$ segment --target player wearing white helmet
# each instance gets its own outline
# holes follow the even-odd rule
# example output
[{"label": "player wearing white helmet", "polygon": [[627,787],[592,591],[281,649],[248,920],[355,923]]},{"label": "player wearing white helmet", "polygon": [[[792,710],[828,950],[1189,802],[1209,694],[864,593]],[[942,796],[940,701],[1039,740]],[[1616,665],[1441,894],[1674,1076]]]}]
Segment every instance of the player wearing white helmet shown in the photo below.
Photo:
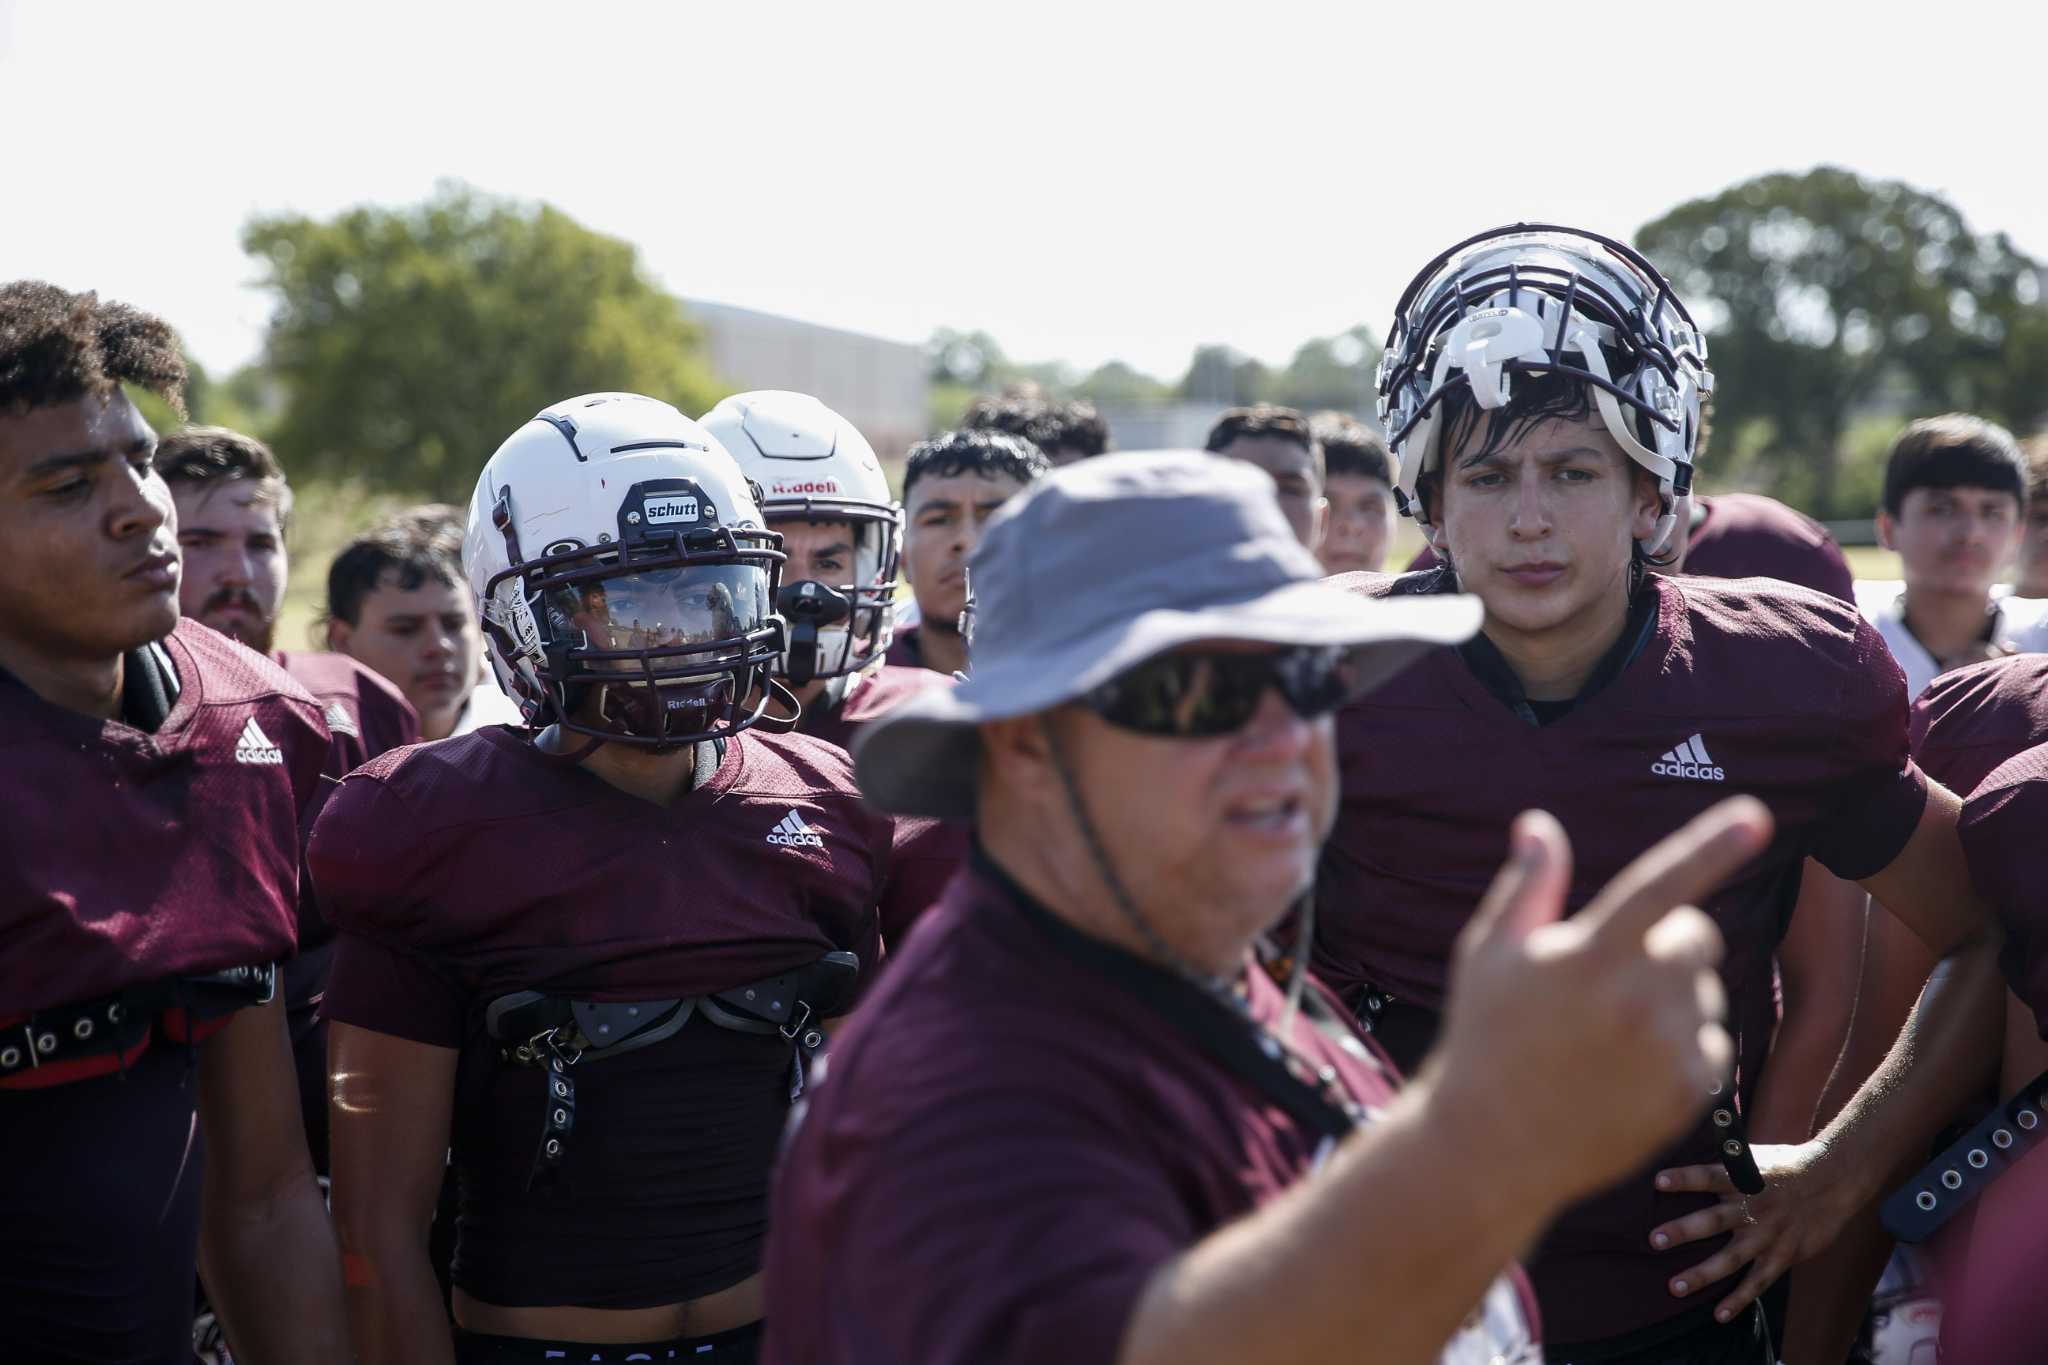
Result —
[{"label": "player wearing white helmet", "polygon": [[[884,662],[894,635],[896,585],[902,537],[902,514],[870,444],[851,423],[813,396],[783,391],[755,391],[729,396],[704,416],[703,423],[759,489],[765,523],[781,536],[785,561],[777,605],[789,623],[790,643],[778,668],[803,707],[795,729],[850,750],[855,732],[909,696],[943,680],[936,671]],[[964,856],[968,842],[965,824],[907,817],[898,822],[891,881],[878,905],[885,941],[895,944],[943,889]]]},{"label": "player wearing white helmet", "polygon": [[[1576,854],[1570,903],[1580,905],[1642,849],[1731,791],[1750,791],[1771,805],[1778,833],[1768,852],[1701,902],[1728,942],[1721,970],[1738,1069],[1694,1131],[1659,1164],[1699,1163],[1653,1181],[1648,1170],[1564,1213],[1530,1263],[1553,1360],[1768,1362],[1770,1347],[1751,1301],[1784,1270],[1825,1215],[1801,1225],[1781,1212],[1809,1175],[1812,1152],[1752,1159],[1744,1128],[1776,1142],[1804,1142],[1827,1068],[1781,1065],[1787,1055],[1834,1055],[1799,1043],[1818,1017],[1799,987],[1858,951],[1839,926],[1790,926],[1806,855],[1883,896],[1941,954],[1969,944],[1977,989],[1991,984],[1984,912],[1968,895],[1952,796],[1925,779],[1907,754],[1905,689],[1876,632],[1844,601],[1784,583],[1671,577],[1646,571],[1667,556],[1685,511],[1709,375],[1704,339],[1662,275],[1626,244],[1574,229],[1518,223],[1461,242],[1425,266],[1401,298],[1380,373],[1381,408],[1404,510],[1424,524],[1444,568],[1395,578],[1355,573],[1339,580],[1370,596],[1464,590],[1485,603],[1483,634],[1456,648],[1442,648],[1338,720],[1343,803],[1317,880],[1316,963],[1406,1068],[1416,1068],[1435,1039],[1454,945],[1518,811],[1545,807],[1566,824]],[[1783,1021],[1773,999],[1773,963],[1786,960]],[[1706,1258],[1685,1243],[1726,1235]]]},{"label": "player wearing white helmet", "polygon": [[[875,903],[889,861],[890,824],[860,803],[844,751],[802,736],[762,734],[767,679],[788,639],[773,605],[784,558],[742,473],[711,434],[664,402],[599,393],[552,406],[514,432],[484,466],[470,510],[464,557],[498,676],[531,727],[497,726],[388,754],[351,774],[329,800],[307,852],[320,903],[340,934],[329,992],[335,1222],[344,1246],[355,1344],[365,1359],[475,1362],[683,1358],[718,1365],[752,1360],[762,1310],[758,1271],[774,1145],[829,1017],[846,1009],[856,974],[878,960]],[[449,1151],[460,1196],[452,1271],[452,1339],[427,1255],[428,1229]]]}]

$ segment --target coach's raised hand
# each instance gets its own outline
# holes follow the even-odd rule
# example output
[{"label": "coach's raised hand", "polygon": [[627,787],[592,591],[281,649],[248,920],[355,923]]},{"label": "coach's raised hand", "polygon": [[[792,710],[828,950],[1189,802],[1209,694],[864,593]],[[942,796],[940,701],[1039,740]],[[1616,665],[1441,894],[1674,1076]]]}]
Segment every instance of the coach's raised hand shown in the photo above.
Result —
[{"label": "coach's raised hand", "polygon": [[1764,848],[1772,821],[1760,801],[1738,798],[1720,803],[1638,857],[1579,913],[1563,918],[1571,850],[1561,825],[1544,812],[1525,812],[1512,828],[1510,856],[1459,944],[1442,1044],[1428,1067],[1434,1098],[1485,1131],[1518,1135],[1509,1154],[1524,1181],[1561,1205],[1614,1181],[1687,1128],[1731,1066],[1731,1041],[1720,1025],[1725,1003],[1715,969],[1723,944],[1713,921],[1691,905]]}]

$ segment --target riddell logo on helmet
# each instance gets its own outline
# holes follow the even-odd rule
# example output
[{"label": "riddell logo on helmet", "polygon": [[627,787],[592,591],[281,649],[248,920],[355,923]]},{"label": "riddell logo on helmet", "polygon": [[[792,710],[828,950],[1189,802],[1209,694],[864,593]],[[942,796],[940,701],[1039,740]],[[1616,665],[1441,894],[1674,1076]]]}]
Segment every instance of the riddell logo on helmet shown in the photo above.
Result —
[{"label": "riddell logo on helmet", "polygon": [[770,490],[770,496],[787,496],[817,494],[837,494],[840,490],[835,480],[825,479],[803,481],[777,481]]},{"label": "riddell logo on helmet", "polygon": [[699,502],[695,497],[679,496],[649,499],[644,505],[644,516],[647,523],[654,524],[697,520],[699,511]]}]

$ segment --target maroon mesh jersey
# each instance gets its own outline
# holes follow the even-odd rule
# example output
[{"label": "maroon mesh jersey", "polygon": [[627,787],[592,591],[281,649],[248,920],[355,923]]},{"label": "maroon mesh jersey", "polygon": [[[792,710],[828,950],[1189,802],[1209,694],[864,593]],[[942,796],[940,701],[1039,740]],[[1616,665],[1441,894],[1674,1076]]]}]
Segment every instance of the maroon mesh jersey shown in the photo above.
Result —
[{"label": "maroon mesh jersey", "polygon": [[[935,904],[968,850],[970,827],[968,821],[948,821],[919,817],[898,817],[895,823],[895,841],[890,880],[878,907],[882,939],[893,949],[925,910]],[[908,696],[942,681],[941,675],[930,669],[887,665],[861,677],[837,708],[806,711],[799,728],[850,751],[854,733]]]},{"label": "maroon mesh jersey", "polygon": [[[834,1050],[827,1077],[812,1093],[777,1178],[766,1267],[770,1311],[763,1360],[781,1365],[1005,1365],[1010,1362],[1104,1365],[1115,1360],[1130,1312],[1152,1272],[1217,1228],[1277,1197],[1310,1172],[1321,1140],[1162,1015],[1056,947],[1045,910],[1024,907],[975,857],[892,965]],[[1327,1064],[1358,1103],[1383,1106],[1393,1093],[1393,1073],[1354,1039],[1345,1047],[1302,1024],[1291,1039],[1314,1064]],[[1284,997],[1261,970],[1247,971],[1251,1017],[1274,1028]]]},{"label": "maroon mesh jersey", "polygon": [[1999,766],[1979,784],[1964,805],[1959,829],[1974,888],[1996,910],[2007,933],[2000,957],[2002,971],[2015,993],[2034,1012],[2043,1037],[2048,1039],[2048,894],[2043,890],[2041,842],[2048,829],[2048,741],[2028,748]]},{"label": "maroon mesh jersey", "polygon": [[[1776,500],[1755,494],[1727,494],[1697,499],[1705,514],[1701,522],[1693,527],[1683,571],[1689,575],[1722,578],[1768,577],[1801,585],[1853,603],[1853,574],[1838,544],[1821,524]],[[1426,544],[1408,566],[1409,572],[1436,567],[1441,561]]]},{"label": "maroon mesh jersey", "polygon": [[318,820],[307,856],[322,910],[340,933],[324,1010],[328,1019],[466,1053],[453,1149],[460,1196],[454,1282],[488,1303],[638,1307],[687,1300],[739,1282],[759,1265],[770,1163],[789,1107],[792,1049],[781,1038],[740,1034],[694,1018],[669,1042],[578,1067],[574,1142],[555,1185],[525,1188],[539,1133],[544,1072],[500,1065],[482,1026],[482,1010],[499,995],[530,989],[585,999],[635,1001],[698,996],[750,984],[848,948],[870,969],[879,955],[874,902],[887,873],[891,823],[859,799],[845,753],[810,737],[737,734],[708,778],[664,808],[626,795],[581,768],[543,754],[507,726],[389,752],[347,777]]},{"label": "maroon mesh jersey", "polygon": [[[1546,808],[1565,825],[1575,854],[1569,908],[1582,906],[1636,855],[1722,798],[1746,791],[1770,805],[1778,827],[1768,851],[1703,906],[1724,931],[1731,1031],[1738,1036],[1738,1099],[1753,1091],[1774,1026],[1772,957],[1793,910],[1805,855],[1852,881],[1884,869],[1911,836],[1925,802],[1925,781],[1907,754],[1904,681],[1878,634],[1845,602],[1773,581],[1649,577],[1657,618],[1644,646],[1607,684],[1547,726],[1532,726],[1484,685],[1460,649],[1439,648],[1337,719],[1342,802],[1318,880],[1315,966],[1354,1007],[1369,991],[1390,992],[1424,1022],[1389,1044],[1398,1065],[1413,1067],[1432,1038],[1453,943],[1505,857],[1507,826],[1522,809]],[[1651,1170],[1716,1159],[1706,1125],[1610,1192],[1564,1215],[1533,1270],[1551,1340],[1588,1341],[1653,1325],[1691,1307],[1667,1294],[1665,1276],[1700,1259],[1701,1247],[1651,1253],[1649,1228],[1705,1202],[1653,1192]],[[1349,574],[1353,590],[1380,596],[1401,580]]]},{"label": "maroon mesh jersey", "polygon": [[2048,741],[2048,654],[2031,653],[2008,656],[1965,667],[1937,676],[1913,704],[1909,734],[1916,758],[1928,775],[1961,797],[1967,798],[1993,769],[2023,750]]},{"label": "maroon mesh jersey", "polygon": [[[319,783],[304,815],[303,828],[308,836],[328,794],[350,772],[384,751],[420,741],[417,715],[401,691],[378,674],[347,655],[329,652],[278,652],[272,658],[320,704],[332,741],[322,775],[333,780]],[[332,938],[331,930],[319,919],[309,885],[303,887],[299,905],[299,943],[302,954]]]},{"label": "maroon mesh jersey", "polygon": [[923,661],[918,626],[896,628],[891,645],[884,657],[886,666],[921,669],[927,668]]},{"label": "maroon mesh jersey", "polygon": [[48,704],[11,678],[0,674],[0,769],[12,793],[0,835],[0,1017],[90,999],[150,981],[287,958],[293,952],[300,810],[311,797],[330,742],[317,704],[274,663],[189,619],[163,641],[179,681],[178,699],[155,734]]}]

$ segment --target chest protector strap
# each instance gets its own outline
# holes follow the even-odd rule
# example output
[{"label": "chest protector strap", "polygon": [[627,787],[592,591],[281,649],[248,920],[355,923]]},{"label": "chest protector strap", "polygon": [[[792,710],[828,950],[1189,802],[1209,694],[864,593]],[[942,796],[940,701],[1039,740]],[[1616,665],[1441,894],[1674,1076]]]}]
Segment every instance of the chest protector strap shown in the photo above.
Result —
[{"label": "chest protector strap", "polygon": [[542,1132],[527,1187],[551,1180],[560,1168],[575,1121],[576,1082],[571,1070],[583,1062],[616,1057],[669,1039],[698,1014],[712,1025],[747,1034],[780,1036],[792,1045],[791,1103],[803,1093],[805,1056],[815,1054],[827,1041],[820,1023],[851,1006],[859,970],[857,954],[836,950],[807,965],[758,982],[702,996],[625,1002],[593,1002],[528,990],[497,997],[485,1008],[485,1028],[506,1064],[544,1069],[548,1078]]},{"label": "chest protector strap", "polygon": [[59,1006],[0,1023],[0,1089],[39,1089],[116,1073],[137,1060],[159,1033],[170,1042],[201,1043],[225,1026],[234,1011],[271,1000],[276,992],[276,968],[270,963],[142,984],[89,1001]]}]

